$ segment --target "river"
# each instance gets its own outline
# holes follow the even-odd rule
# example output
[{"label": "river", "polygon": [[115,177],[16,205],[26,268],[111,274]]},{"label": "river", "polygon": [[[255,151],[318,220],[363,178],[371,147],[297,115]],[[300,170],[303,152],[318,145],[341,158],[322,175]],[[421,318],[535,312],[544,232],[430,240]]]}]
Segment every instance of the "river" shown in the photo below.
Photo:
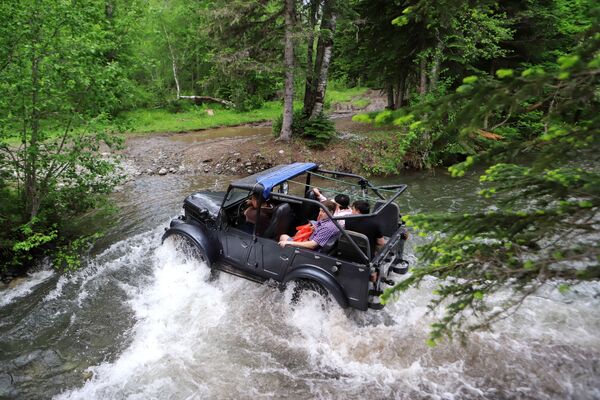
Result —
[{"label": "river", "polygon": [[[230,176],[142,176],[114,196],[120,208],[115,225],[86,260],[84,269],[64,276],[43,268],[12,289],[0,292],[0,399],[234,399],[278,398],[301,399],[600,399],[600,284],[582,283],[563,295],[552,284],[528,299],[517,313],[495,325],[493,332],[473,333],[464,347],[458,342],[443,342],[431,349],[425,343],[434,316],[427,314],[427,304],[437,283],[432,279],[405,293],[382,311],[340,310],[335,304],[325,307],[310,297],[291,307],[290,294],[223,273],[211,280],[206,267],[177,253],[171,243],[160,244],[161,236],[170,219],[180,214],[183,197],[196,190],[226,188]],[[445,171],[411,173],[392,179],[410,185],[400,201],[402,213],[451,210],[463,213],[478,204],[476,174],[460,180],[450,179]],[[413,235],[406,256],[415,263],[414,246],[426,239]]]}]

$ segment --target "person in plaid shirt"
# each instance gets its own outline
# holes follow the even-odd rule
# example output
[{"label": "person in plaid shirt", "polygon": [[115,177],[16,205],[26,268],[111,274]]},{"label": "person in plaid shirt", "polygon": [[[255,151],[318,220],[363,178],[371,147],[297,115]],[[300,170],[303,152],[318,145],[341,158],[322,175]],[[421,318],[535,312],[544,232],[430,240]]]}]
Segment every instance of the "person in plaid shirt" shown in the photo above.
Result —
[{"label": "person in plaid shirt", "polygon": [[[335,224],[323,210],[321,209],[318,216],[316,224],[314,224],[314,230],[308,241],[293,241],[291,237],[285,234],[280,236],[279,244],[281,247],[292,246],[316,250],[326,245],[329,240],[335,235],[339,234],[339,230]],[[321,202],[329,211],[333,215],[337,208],[337,204],[335,202],[328,200]]]}]

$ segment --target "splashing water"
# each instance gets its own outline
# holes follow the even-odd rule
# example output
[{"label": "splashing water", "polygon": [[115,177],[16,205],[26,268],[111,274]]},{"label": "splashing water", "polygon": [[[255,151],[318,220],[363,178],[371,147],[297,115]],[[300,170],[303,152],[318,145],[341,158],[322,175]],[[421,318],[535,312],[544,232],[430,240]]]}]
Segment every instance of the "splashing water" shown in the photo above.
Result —
[{"label": "splashing water", "polygon": [[[290,305],[291,289],[282,292],[225,274],[212,279],[206,266],[182,256],[171,242],[149,251],[152,266],[151,277],[144,285],[124,288],[136,321],[130,332],[130,343],[115,360],[90,367],[94,377],[81,387],[59,394],[58,399],[118,398],[140,399],[157,398],[326,398],[473,399],[496,398],[594,398],[598,394],[593,371],[600,352],[600,341],[595,334],[600,325],[597,313],[589,319],[599,301],[580,301],[576,294],[566,301],[548,287],[549,296],[532,298],[524,311],[498,326],[496,333],[475,333],[466,349],[455,343],[444,343],[433,349],[424,345],[431,316],[426,316],[426,305],[437,282],[432,280],[423,287],[405,293],[382,312],[343,310],[317,297],[303,297],[297,305]],[[573,333],[564,329],[566,318],[579,329]],[[590,283],[577,290],[598,291]]]}]

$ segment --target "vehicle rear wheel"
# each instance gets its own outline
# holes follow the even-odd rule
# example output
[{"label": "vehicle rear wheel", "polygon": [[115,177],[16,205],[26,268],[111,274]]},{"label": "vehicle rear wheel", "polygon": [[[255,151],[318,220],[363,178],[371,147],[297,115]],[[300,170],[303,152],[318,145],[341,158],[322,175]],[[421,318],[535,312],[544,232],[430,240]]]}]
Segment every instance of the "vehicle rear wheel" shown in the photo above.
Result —
[{"label": "vehicle rear wheel", "polygon": [[299,279],[295,281],[295,286],[293,290],[291,302],[296,305],[303,297],[318,297],[322,299],[326,302],[330,302],[331,300],[329,293],[325,287],[319,283],[315,281],[307,279]]}]

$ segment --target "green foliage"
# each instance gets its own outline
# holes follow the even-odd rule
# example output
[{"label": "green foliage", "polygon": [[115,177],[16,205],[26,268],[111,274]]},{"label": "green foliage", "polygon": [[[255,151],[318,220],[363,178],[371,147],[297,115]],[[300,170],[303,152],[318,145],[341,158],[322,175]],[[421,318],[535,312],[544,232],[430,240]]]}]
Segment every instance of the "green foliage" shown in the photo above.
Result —
[{"label": "green foliage", "polygon": [[[600,146],[600,98],[598,94],[600,79],[597,69],[589,67],[600,50],[600,36],[597,21],[576,47],[557,59],[555,69],[529,66],[524,71],[546,71],[542,73],[500,73],[497,80],[489,76],[479,78],[466,93],[458,92],[413,108],[410,112],[426,132],[441,121],[448,122],[447,129],[456,131],[465,146],[473,146],[483,132],[492,138],[504,127],[503,140],[493,139],[475,154],[449,169],[453,176],[461,176],[473,165],[484,162],[491,165],[480,179],[484,187],[480,195],[494,200],[494,208],[463,214],[413,215],[407,221],[415,229],[433,235],[433,240],[419,249],[420,263],[408,278],[383,294],[382,299],[387,302],[398,292],[418,284],[426,277],[436,277],[439,283],[431,308],[445,307],[445,315],[432,326],[431,343],[454,334],[484,328],[515,311],[529,295],[545,284],[556,284],[559,291],[580,281],[600,279],[600,250],[596,244],[599,232],[598,215],[600,208],[600,175],[596,167]],[[497,293],[503,293],[504,300],[489,300]]]},{"label": "green foliage", "polygon": [[81,267],[81,255],[85,250],[90,248],[93,243],[104,235],[101,233],[93,233],[95,234],[82,236],[58,247],[53,254],[53,265],[57,268],[63,271],[72,271]]},{"label": "green foliage", "polygon": [[0,68],[0,124],[0,169],[5,174],[0,181],[0,191],[3,199],[12,203],[1,207],[0,219],[6,228],[0,233],[0,257],[3,266],[30,265],[33,257],[43,254],[47,250],[71,239],[63,235],[64,221],[80,213],[96,208],[103,198],[120,179],[115,159],[100,155],[102,145],[105,151],[119,147],[120,139],[106,130],[111,115],[130,103],[127,92],[133,85],[126,69],[130,64],[125,51],[127,38],[124,34],[124,25],[134,21],[134,16],[124,12],[128,9],[123,5],[124,15],[109,13],[103,1],[89,0],[72,4],[41,0],[34,2],[7,1],[0,8],[0,21],[11,21],[13,33],[0,38],[0,52],[7,56]]}]

